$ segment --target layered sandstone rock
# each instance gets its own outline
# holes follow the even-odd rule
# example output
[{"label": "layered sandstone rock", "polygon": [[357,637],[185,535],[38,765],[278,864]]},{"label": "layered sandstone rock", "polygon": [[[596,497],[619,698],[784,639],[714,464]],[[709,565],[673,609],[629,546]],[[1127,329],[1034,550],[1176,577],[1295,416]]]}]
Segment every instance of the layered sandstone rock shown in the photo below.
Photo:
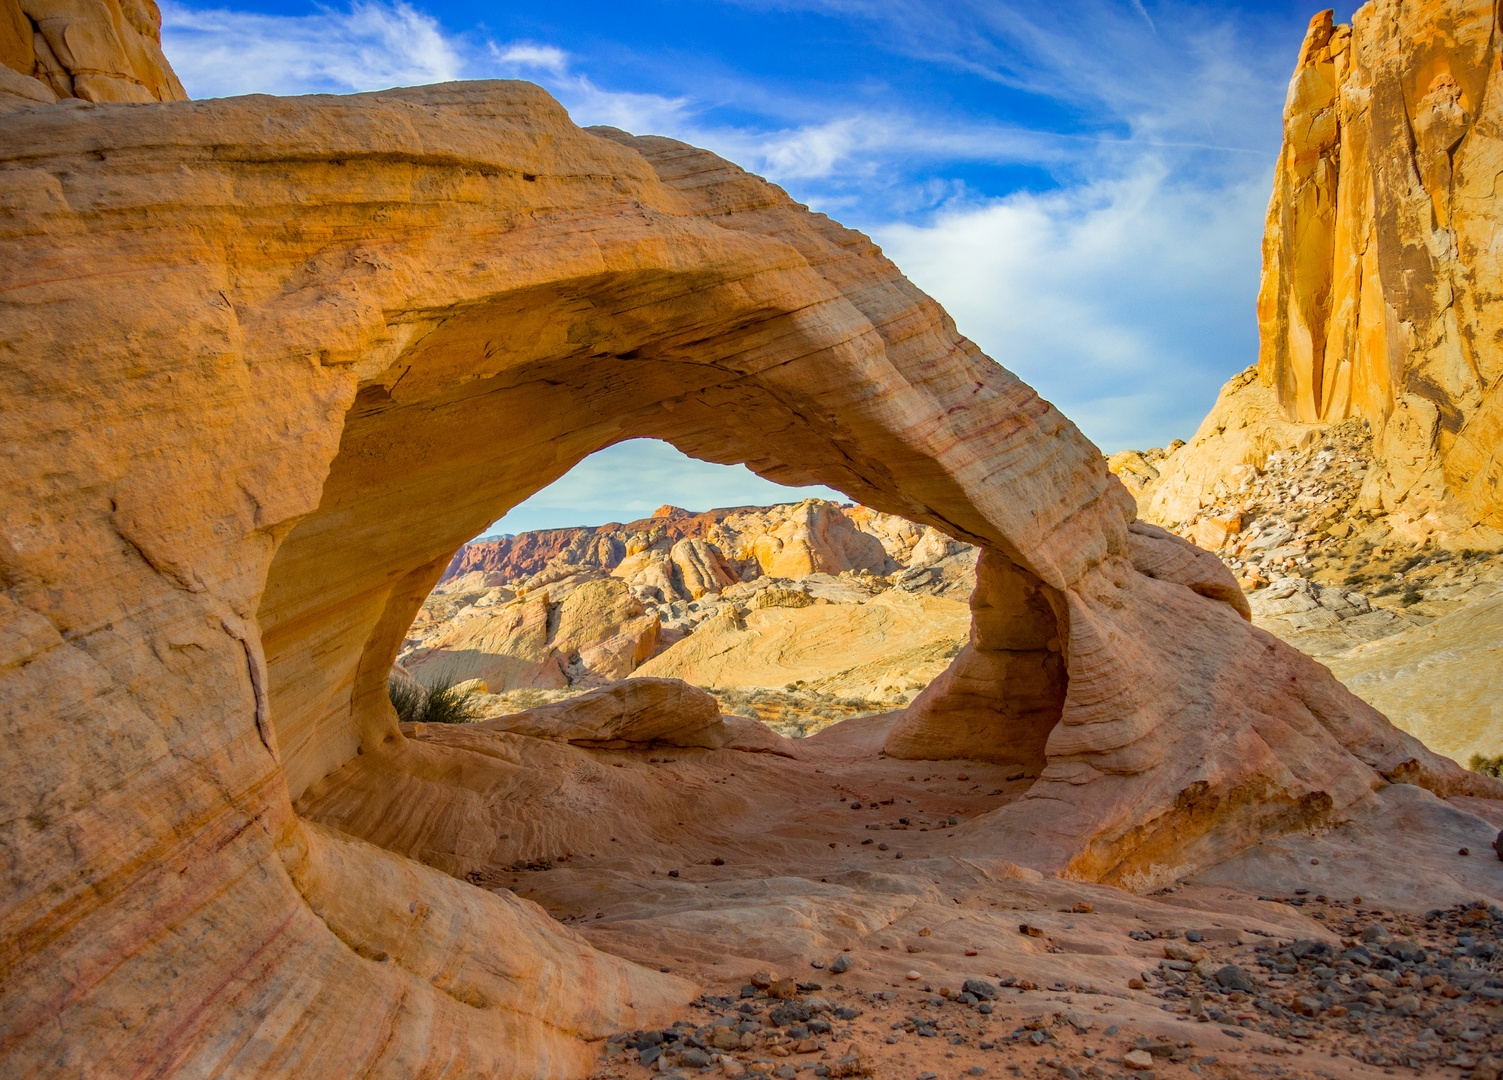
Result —
[{"label": "layered sandstone rock", "polygon": [[1502,325],[1491,301],[1503,283],[1492,246],[1503,215],[1493,187],[1503,143],[1496,131],[1500,99],[1495,6],[1482,0],[1374,1],[1357,10],[1350,26],[1335,26],[1329,10],[1313,18],[1289,87],[1281,152],[1267,218],[1258,309],[1261,342],[1256,393],[1245,391],[1234,404],[1235,379],[1189,448],[1179,454],[1151,513],[1160,521],[1183,521],[1190,504],[1241,465],[1260,465],[1259,455],[1302,437],[1292,425],[1322,425],[1359,417],[1372,424],[1376,465],[1372,497],[1409,528],[1463,544],[1495,546],[1503,537],[1503,361],[1494,342]]},{"label": "layered sandstone rock", "polygon": [[[709,153],[669,140],[578,129],[544,92],[523,83],[469,83],[343,97],[23,108],[0,117],[0,290],[8,332],[0,422],[0,546],[4,797],[4,1066],[11,1073],[111,1077],[150,1065],[160,1074],[583,1076],[594,1037],[664,1019],[695,993],[684,981],[601,953],[519,901],[339,835],[359,836],[450,870],[474,863],[460,839],[496,849],[498,790],[531,786],[530,815],[574,815],[550,796],[547,768],[584,767],[583,749],[547,740],[533,771],[506,757],[506,732],[453,732],[432,743],[403,737],[387,696],[387,677],[415,614],[465,540],[596,449],[643,436],[789,484],[824,484],[985,551],[969,640],[943,684],[891,728],[889,754],[994,757],[999,739],[1043,759],[1026,795],[967,825],[966,842],[1047,871],[1145,886],[1223,857],[1269,832],[1329,823],[1396,779],[1448,793],[1500,791],[1401,734],[1312,661],[1247,624],[1231,575],[1182,542],[1133,525],[1133,501],[1070,422],[972,344],[867,241]],[[336,786],[351,796],[316,827],[294,814]]]}]

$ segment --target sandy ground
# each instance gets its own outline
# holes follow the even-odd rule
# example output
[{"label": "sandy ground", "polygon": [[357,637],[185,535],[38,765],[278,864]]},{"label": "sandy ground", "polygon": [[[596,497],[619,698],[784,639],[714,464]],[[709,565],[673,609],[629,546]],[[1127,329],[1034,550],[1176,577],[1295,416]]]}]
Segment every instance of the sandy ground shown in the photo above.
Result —
[{"label": "sandy ground", "polygon": [[[1284,836],[1151,897],[1041,875],[986,844],[985,815],[1029,790],[1021,769],[980,763],[899,761],[878,753],[889,720],[850,720],[793,746],[796,756],[656,747],[596,751],[517,735],[486,735],[488,756],[456,765],[451,749],[479,745],[473,729],[431,726],[392,762],[367,754],[309,793],[301,812],[496,890],[511,889],[607,951],[689,978],[704,990],[653,1072],[838,1076],[857,1065],[880,1077],[999,1075],[1100,1077],[1465,1075],[1472,1062],[1503,1043],[1503,1014],[1480,982],[1497,960],[1479,959],[1430,987],[1362,983],[1367,968],[1311,976],[1308,963],[1290,979],[1259,965],[1272,949],[1297,941],[1323,941],[1335,952],[1375,918],[1384,941],[1397,941],[1393,918],[1409,919],[1424,937],[1426,910],[1503,899],[1503,867],[1488,846],[1503,818],[1503,808],[1482,800],[1443,801],[1409,785],[1392,785],[1363,817],[1320,835]],[[772,1000],[753,980],[857,1014],[815,1013],[832,1025],[824,1033],[771,1025]],[[646,1076],[638,1032],[603,1046],[599,1076]],[[1329,1002],[1296,1022],[1267,1010],[1320,990]],[[1170,948],[1207,949],[1206,961],[1188,974],[1164,968]],[[1250,973],[1247,990],[1222,988],[1210,972],[1231,963]],[[711,1043],[715,1019],[752,1025],[731,1047]],[[954,1004],[968,978],[996,986],[995,1000]],[[1136,1070],[1125,1056],[1146,1041],[1152,1066]],[[1336,1002],[1377,993],[1361,1018]]]}]

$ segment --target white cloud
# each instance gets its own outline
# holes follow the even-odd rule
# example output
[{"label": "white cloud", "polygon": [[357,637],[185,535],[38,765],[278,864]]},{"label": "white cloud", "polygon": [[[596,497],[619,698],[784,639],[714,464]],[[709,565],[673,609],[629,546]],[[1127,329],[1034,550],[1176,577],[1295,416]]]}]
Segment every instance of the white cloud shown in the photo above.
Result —
[{"label": "white cloud", "polygon": [[568,63],[568,53],[555,47],[522,42],[517,42],[503,47],[493,44],[489,46],[490,53],[499,64],[538,68],[560,74],[566,70]]},{"label": "white cloud", "polygon": [[453,80],[462,77],[464,62],[455,43],[432,17],[401,2],[393,4],[356,0],[346,12],[328,10],[308,16],[275,16],[223,9],[194,9],[169,0],[163,4],[163,48],[191,97],[217,97],[259,92],[281,94],[365,91]]},{"label": "white cloud", "polygon": [[1131,175],[1038,195],[1025,193],[947,208],[925,224],[894,224],[874,230],[874,238],[913,281],[943,304],[966,335],[1051,400],[1107,451],[1189,437],[1209,407],[1222,380],[1256,359],[1255,301],[1260,261],[1258,243],[1270,174],[1227,188],[1205,189],[1176,182],[1166,168],[1147,160]]}]

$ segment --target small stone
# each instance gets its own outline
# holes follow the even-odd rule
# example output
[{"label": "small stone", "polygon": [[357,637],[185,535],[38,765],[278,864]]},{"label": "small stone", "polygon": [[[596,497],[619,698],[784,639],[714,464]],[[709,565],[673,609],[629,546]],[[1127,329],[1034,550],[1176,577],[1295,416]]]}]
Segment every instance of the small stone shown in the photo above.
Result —
[{"label": "small stone", "polygon": [[909,981],[918,981],[922,976],[917,970],[911,970],[906,973],[906,979]]},{"label": "small stone", "polygon": [[1040,928],[1025,923],[1019,925],[1019,932],[1024,935],[1037,938],[1044,936],[1044,931]]},{"label": "small stone", "polygon": [[1147,1069],[1152,1067],[1153,1063],[1152,1055],[1144,1050],[1132,1050],[1123,1055],[1123,1063],[1135,1069]]},{"label": "small stone", "polygon": [[667,875],[673,878],[677,878],[680,876],[680,872],[677,870],[670,870]]},{"label": "small stone", "polygon": [[725,865],[725,859],[721,857],[717,857],[712,860],[712,865],[719,866]]},{"label": "small stone", "polygon": [[1000,992],[996,985],[986,980],[978,979],[968,979],[963,983],[962,991],[972,995],[978,999],[988,1001],[997,999]]},{"label": "small stone", "polygon": [[760,971],[751,975],[749,981],[752,986],[757,989],[765,989],[772,984],[774,980],[772,975],[764,971]]},{"label": "small stone", "polygon": [[797,996],[797,984],[791,976],[780,980],[775,980],[765,987],[769,998],[780,1000],[789,1000]]},{"label": "small stone", "polygon": [[829,965],[828,970],[833,974],[842,974],[851,968],[852,962],[847,954],[842,953]]},{"label": "small stone", "polygon": [[1228,964],[1216,971],[1216,981],[1223,989],[1251,993],[1255,990],[1250,976],[1245,970],[1235,965]]},{"label": "small stone", "polygon": [[1458,854],[1461,856],[1469,856],[1470,852],[1468,848],[1463,847],[1459,849]]},{"label": "small stone", "polygon": [[1094,909],[1093,904],[1086,902],[1078,902],[1073,905],[1072,911],[1075,913],[1092,913]]}]

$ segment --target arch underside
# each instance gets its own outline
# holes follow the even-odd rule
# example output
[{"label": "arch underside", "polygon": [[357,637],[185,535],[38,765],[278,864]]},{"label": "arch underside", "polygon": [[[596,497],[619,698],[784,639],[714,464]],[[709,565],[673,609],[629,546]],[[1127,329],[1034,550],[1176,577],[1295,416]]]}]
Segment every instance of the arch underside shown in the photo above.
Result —
[{"label": "arch underside", "polygon": [[[990,618],[981,645],[992,660],[984,687],[975,685],[951,725],[986,727],[951,740],[943,753],[1043,765],[1043,742],[1063,702],[1061,602],[1035,575],[1003,556],[984,535],[992,530],[939,459],[891,430],[895,404],[884,399],[881,377],[893,374],[873,331],[831,346],[828,310],[736,310],[723,289],[704,287],[702,274],[673,279],[657,273],[641,279],[596,280],[500,298],[443,326],[357,391],[317,510],[301,519],[277,551],[258,613],[270,676],[272,715],[293,797],[355,755],[395,736],[394,715],[386,702],[386,676],[412,618],[460,543],[591,453],[622,440],[653,436],[707,461],[747,464],[766,477],[793,484],[826,484],[876,507],[930,523],[970,542],[988,545],[989,582],[1006,576],[1035,601],[1017,598],[1011,619]],[[572,317],[571,335],[591,341],[561,357],[517,357],[488,379],[454,380],[482,351],[492,358]],[[998,737],[1016,703],[1054,716],[1034,722],[1026,756]],[[676,336],[671,318],[633,310],[639,296],[650,287],[685,326]],[[863,383],[841,351],[875,354],[877,373]],[[1037,416],[1048,407],[1023,395],[1021,406]]]},{"label": "arch underside", "polygon": [[0,410],[6,446],[3,557],[7,800],[3,844],[11,854],[0,1057],[17,1075],[132,1076],[147,1060],[161,1075],[585,1075],[593,1053],[585,1040],[669,1018],[695,988],[593,949],[505,890],[488,891],[294,814],[293,799],[358,757],[392,754],[453,786],[465,769],[403,742],[385,699],[386,673],[414,613],[460,543],[592,452],[623,439],[657,436],[706,461],[741,462],[774,481],[823,484],[982,547],[970,645],[890,729],[890,755],[1030,762],[1039,776],[1025,797],[956,831],[965,852],[1093,880],[1141,884],[1358,805],[1394,777],[1447,792],[1496,789],[1430,753],[1342,688],[1325,669],[1248,625],[1242,595],[1217,559],[1133,519],[1132,500],[1069,420],[981,352],[869,242],[713,155],[667,140],[579,130],[544,92],[524,83],[466,83],[339,97],[32,109],[0,116],[0,192],[25,214],[0,219],[0,292],[10,333],[3,394],[31,407]]}]

